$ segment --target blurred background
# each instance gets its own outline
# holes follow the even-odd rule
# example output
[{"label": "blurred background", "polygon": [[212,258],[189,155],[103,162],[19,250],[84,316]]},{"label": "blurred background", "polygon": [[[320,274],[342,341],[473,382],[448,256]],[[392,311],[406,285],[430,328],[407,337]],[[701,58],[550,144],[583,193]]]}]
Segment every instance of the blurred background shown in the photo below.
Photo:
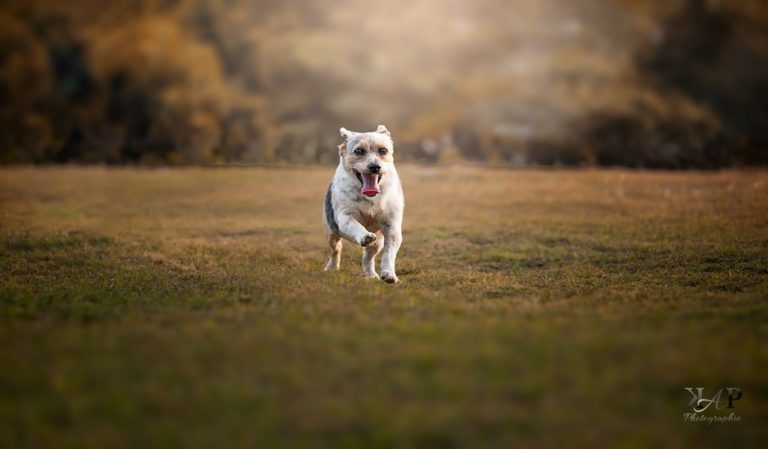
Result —
[{"label": "blurred background", "polygon": [[608,165],[661,168],[712,168],[768,163],[768,2],[761,0],[473,0],[397,0],[393,1],[291,0],[4,0],[0,9],[0,163],[105,163],[109,164],[336,163],[339,126],[370,131],[383,122],[395,135],[399,159],[426,162],[447,162],[460,159],[512,165]]}]

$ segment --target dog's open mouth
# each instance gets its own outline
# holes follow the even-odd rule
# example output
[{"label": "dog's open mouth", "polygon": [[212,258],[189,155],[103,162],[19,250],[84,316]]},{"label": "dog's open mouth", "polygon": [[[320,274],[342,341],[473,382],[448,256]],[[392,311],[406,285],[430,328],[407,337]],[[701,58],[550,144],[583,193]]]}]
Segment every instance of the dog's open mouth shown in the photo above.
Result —
[{"label": "dog's open mouth", "polygon": [[358,179],[362,183],[361,193],[369,197],[373,197],[380,193],[379,184],[380,179],[382,175],[381,174],[365,173],[361,173],[355,170],[354,172]]}]

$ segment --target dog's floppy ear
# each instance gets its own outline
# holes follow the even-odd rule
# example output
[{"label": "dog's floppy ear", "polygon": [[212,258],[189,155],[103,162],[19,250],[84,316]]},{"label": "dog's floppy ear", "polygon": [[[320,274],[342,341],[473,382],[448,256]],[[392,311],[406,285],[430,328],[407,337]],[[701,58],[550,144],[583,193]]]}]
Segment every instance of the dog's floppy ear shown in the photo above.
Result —
[{"label": "dog's floppy ear", "polygon": [[381,133],[385,134],[389,136],[391,135],[387,128],[383,125],[378,125],[377,129],[376,130],[377,133]]},{"label": "dog's floppy ear", "polygon": [[346,129],[347,128],[342,127],[341,129],[340,127],[340,135],[346,140],[347,140],[354,134],[353,132]]}]

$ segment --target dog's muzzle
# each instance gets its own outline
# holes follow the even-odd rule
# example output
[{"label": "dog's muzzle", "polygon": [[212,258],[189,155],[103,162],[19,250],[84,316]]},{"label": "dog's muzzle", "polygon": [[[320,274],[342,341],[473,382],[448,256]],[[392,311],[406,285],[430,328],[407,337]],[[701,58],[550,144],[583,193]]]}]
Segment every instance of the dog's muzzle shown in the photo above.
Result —
[{"label": "dog's muzzle", "polygon": [[353,171],[362,184],[361,193],[369,197],[374,197],[380,193],[379,182],[382,174],[378,173],[361,173],[356,170]]}]

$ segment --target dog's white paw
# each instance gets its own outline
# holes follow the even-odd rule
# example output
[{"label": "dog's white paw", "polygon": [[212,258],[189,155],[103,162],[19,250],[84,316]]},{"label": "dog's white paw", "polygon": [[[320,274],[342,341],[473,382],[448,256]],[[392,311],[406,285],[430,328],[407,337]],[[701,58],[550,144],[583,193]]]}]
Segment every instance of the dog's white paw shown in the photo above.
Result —
[{"label": "dog's white paw", "polygon": [[379,277],[379,275],[375,272],[371,273],[365,273],[364,275],[365,279],[378,279]]},{"label": "dog's white paw", "polygon": [[377,237],[376,234],[372,233],[369,232],[360,239],[358,243],[362,246],[365,247],[376,241]]},{"label": "dog's white paw", "polygon": [[381,274],[380,278],[384,281],[388,283],[394,283],[398,282],[398,279],[394,272],[383,271]]}]

